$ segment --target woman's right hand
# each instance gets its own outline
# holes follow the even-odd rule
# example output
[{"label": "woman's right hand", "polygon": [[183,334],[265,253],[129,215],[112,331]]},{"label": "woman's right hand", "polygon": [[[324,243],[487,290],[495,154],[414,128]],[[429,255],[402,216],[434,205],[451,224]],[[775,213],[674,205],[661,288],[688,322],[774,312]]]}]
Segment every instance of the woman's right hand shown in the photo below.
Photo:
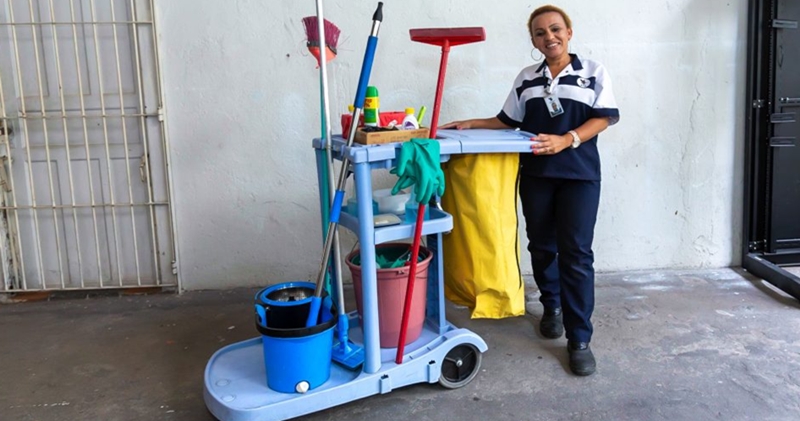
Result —
[{"label": "woman's right hand", "polygon": [[455,121],[447,123],[439,127],[439,129],[458,129],[456,130],[469,129],[474,128],[474,119],[469,120]]}]

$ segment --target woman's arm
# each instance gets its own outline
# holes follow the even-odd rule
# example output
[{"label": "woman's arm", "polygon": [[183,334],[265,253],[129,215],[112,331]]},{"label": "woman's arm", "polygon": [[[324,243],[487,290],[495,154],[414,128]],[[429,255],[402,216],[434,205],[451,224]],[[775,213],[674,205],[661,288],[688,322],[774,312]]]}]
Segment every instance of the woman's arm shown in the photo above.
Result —
[{"label": "woman's arm", "polygon": [[[531,140],[536,141],[531,148],[534,154],[548,154],[552,155],[560,152],[572,146],[573,139],[572,135],[568,132],[562,135],[546,134],[541,134],[534,136]],[[609,126],[609,121],[608,117],[589,118],[584,124],[574,129],[582,143],[594,137],[604,130]]]},{"label": "woman's arm", "polygon": [[491,118],[472,119],[460,121],[456,121],[448,123],[439,127],[441,129],[456,129],[460,130],[465,129],[509,129],[513,127],[507,125],[502,122],[496,117],[489,117]]},{"label": "woman's arm", "polygon": [[[592,118],[588,120],[582,125],[577,128],[573,129],[578,135],[582,142],[583,142],[596,136],[603,131],[609,126],[609,119],[606,117],[601,117],[597,118]],[[572,135],[567,135],[571,146],[572,140]]]}]

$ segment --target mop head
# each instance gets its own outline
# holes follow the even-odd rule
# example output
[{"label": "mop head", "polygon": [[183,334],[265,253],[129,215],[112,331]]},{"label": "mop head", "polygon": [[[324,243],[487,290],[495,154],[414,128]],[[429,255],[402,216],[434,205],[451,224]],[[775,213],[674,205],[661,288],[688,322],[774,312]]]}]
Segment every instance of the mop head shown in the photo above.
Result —
[{"label": "mop head", "polygon": [[363,347],[359,346],[348,339],[349,323],[347,314],[340,314],[338,319],[336,336],[334,338],[332,353],[332,360],[349,369],[354,370],[360,367],[363,363],[365,359],[365,352]]},{"label": "mop head", "polygon": [[307,47],[310,53],[317,59],[318,65],[321,64],[321,48],[325,48],[326,63],[336,57],[338,40],[340,35],[340,29],[335,25],[326,19],[324,21],[324,25],[325,39],[323,44],[320,39],[320,35],[318,29],[318,18],[315,16],[309,16],[302,19],[305,29],[307,40]]}]

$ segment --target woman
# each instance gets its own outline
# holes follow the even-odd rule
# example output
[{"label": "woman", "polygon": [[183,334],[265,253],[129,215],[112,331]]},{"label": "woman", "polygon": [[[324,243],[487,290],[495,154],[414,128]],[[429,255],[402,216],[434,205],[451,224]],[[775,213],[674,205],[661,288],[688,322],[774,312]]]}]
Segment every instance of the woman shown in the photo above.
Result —
[{"label": "woman", "polygon": [[597,147],[598,134],[619,120],[619,112],[612,92],[610,76],[601,64],[569,53],[569,43],[573,33],[571,20],[562,9],[548,5],[537,9],[529,16],[528,27],[534,48],[543,54],[544,62],[522,69],[502,109],[496,117],[452,122],[441,128],[470,129],[501,129],[516,128],[538,134],[532,138],[532,154],[521,154],[520,192],[535,280],[540,291],[544,310],[540,325],[540,333],[547,338],[558,338],[566,331],[570,370],[576,375],[585,376],[596,372],[596,362],[589,345],[593,331],[591,317],[594,307],[594,277],[592,244],[600,194],[600,162]]}]

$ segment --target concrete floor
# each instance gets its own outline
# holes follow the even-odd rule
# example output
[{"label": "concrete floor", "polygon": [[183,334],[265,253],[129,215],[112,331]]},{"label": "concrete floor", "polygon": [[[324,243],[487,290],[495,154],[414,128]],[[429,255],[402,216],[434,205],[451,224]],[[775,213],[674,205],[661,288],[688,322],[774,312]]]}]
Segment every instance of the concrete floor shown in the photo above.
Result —
[{"label": "concrete floor", "polygon": [[[541,311],[532,288],[528,316],[502,320],[470,320],[466,309],[451,308],[447,314],[451,322],[479,333],[489,345],[479,376],[464,388],[446,391],[437,385],[419,384],[346,404],[302,418],[308,420],[663,420],[800,420],[800,303],[739,270],[722,270],[640,272],[598,275],[595,333],[592,345],[598,360],[598,373],[585,379],[568,374],[565,339],[544,340],[534,331]],[[120,296],[0,305],[0,420],[47,421],[102,420],[213,420],[202,401],[203,371],[208,358],[220,347],[255,336],[251,301],[255,291],[244,289],[220,292],[193,292],[182,295]]]}]

